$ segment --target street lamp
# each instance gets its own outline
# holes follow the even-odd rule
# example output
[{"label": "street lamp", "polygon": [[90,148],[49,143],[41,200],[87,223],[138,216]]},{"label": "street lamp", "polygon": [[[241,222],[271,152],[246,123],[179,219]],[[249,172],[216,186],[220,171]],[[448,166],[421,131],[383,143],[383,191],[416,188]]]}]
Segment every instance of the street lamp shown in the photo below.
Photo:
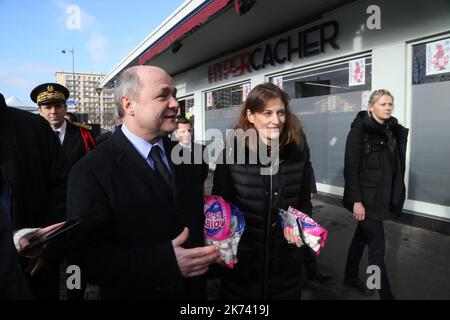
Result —
[{"label": "street lamp", "polygon": [[63,49],[62,52],[64,54],[68,52],[70,52],[72,55],[72,76],[73,94],[74,108],[76,108],[76,103],[75,96],[76,98],[75,80],[74,63],[74,56],[75,54],[74,49],[72,46],[72,50],[68,49]]},{"label": "street lamp", "polygon": [[98,117],[100,126],[101,128],[101,99],[100,94],[101,96],[102,88],[100,87],[99,87],[95,88],[95,89],[98,94],[98,101],[99,99],[98,108]]}]

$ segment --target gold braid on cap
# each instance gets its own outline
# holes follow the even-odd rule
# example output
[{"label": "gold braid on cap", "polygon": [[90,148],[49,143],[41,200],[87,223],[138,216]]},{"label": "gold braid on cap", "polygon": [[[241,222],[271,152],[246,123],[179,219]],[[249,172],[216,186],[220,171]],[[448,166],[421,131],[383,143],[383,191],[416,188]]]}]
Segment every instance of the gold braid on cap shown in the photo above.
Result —
[{"label": "gold braid on cap", "polygon": [[65,95],[61,92],[57,91],[52,91],[54,92],[44,92],[40,93],[37,97],[37,103],[38,105],[43,102],[45,101],[56,100],[61,100],[66,101]]}]

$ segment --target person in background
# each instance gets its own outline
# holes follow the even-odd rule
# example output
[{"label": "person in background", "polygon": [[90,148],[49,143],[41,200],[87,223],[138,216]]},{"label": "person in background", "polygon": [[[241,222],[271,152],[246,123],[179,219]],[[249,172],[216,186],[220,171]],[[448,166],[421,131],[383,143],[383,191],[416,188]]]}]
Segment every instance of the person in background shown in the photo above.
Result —
[{"label": "person in background", "polygon": [[70,112],[66,112],[66,116],[65,114],[64,119],[68,121],[69,122],[73,123],[77,123],[78,122],[78,118],[77,117],[74,113]]},{"label": "person in background", "polygon": [[388,90],[380,89],[373,92],[370,97],[367,111],[360,111],[352,123],[346,142],[344,175],[345,181],[343,204],[353,215],[358,222],[355,232],[348,251],[344,284],[363,292],[368,292],[368,287],[359,279],[359,265],[365,246],[368,245],[368,253],[369,265],[379,266],[381,278],[381,288],[377,288],[381,299],[386,300],[394,299],[390,286],[384,259],[385,251],[385,238],[383,222],[392,213],[401,213],[405,197],[405,187],[404,182],[406,149],[408,130],[398,123],[397,119],[392,116],[394,105],[394,97]]},{"label": "person in background", "polygon": [[[68,176],[73,166],[91,150],[95,148],[96,144],[92,134],[90,126],[84,125],[77,122],[75,115],[67,112],[67,106],[66,102],[69,97],[69,92],[67,88],[57,83],[44,83],[34,88],[30,94],[31,99],[38,104],[39,114],[48,121],[59,141],[62,149],[62,153],[64,158],[63,175]],[[84,289],[81,290],[73,289],[68,291],[67,296],[68,300],[82,300],[84,296]],[[70,120],[65,119],[70,117]],[[70,265],[72,263],[66,262]]]},{"label": "person in background", "polygon": [[205,146],[193,142],[193,130],[191,122],[187,118],[181,117],[177,119],[177,125],[176,129],[173,133],[181,146],[183,147],[183,152],[191,152],[191,163],[195,165],[195,168],[199,168],[203,177],[203,181],[205,181],[208,175],[209,169],[209,163],[208,159],[205,160],[206,153],[205,152]]},{"label": "person in background", "polygon": [[55,134],[59,139],[64,157],[64,173],[67,177],[71,169],[77,162],[91,150],[95,148],[96,144],[89,126],[78,123],[72,123],[66,120],[67,108],[66,102],[69,97],[69,92],[67,88],[57,83],[44,83],[34,88],[30,94],[31,100],[38,104],[38,108],[39,114],[47,120],[52,128]]},{"label": "person in background", "polygon": [[[305,265],[306,276],[308,280],[313,281],[317,281],[321,282],[328,281],[331,277],[326,273],[319,269],[316,256],[314,252],[307,246],[303,246],[304,253]],[[316,182],[313,168],[311,167],[311,199],[312,201],[317,193]],[[309,146],[306,143],[305,147],[307,148],[306,153],[310,154]],[[312,209],[310,216],[312,218]],[[305,139],[306,142],[306,136]]]}]

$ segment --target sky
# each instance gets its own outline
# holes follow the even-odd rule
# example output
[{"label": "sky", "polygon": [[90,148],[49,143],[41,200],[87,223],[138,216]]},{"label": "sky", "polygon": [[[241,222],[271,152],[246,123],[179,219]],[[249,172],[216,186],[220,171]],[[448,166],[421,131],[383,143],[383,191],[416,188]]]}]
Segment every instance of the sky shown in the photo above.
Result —
[{"label": "sky", "polygon": [[74,50],[74,62],[75,72],[95,72],[107,74],[117,65],[170,15],[186,1],[182,0],[76,0],[72,1],[58,0],[0,0],[0,91],[6,99],[14,95],[29,106],[35,105],[28,96],[32,89],[39,84],[47,82],[55,82],[55,72],[59,71],[72,72],[72,54],[68,51],[63,55],[62,49]]}]

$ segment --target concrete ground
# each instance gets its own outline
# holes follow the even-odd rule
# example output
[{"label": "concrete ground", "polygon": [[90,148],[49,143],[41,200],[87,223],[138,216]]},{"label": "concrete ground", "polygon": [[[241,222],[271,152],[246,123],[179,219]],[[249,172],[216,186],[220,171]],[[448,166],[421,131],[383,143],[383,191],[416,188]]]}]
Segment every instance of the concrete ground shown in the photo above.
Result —
[{"label": "concrete ground", "polygon": [[[404,300],[450,299],[450,278],[448,274],[450,263],[450,236],[390,221],[385,221],[386,249],[385,259],[393,293],[396,298]],[[315,219],[329,231],[327,242],[318,260],[321,269],[330,274],[332,278],[329,282],[321,283],[305,281],[304,299],[378,299],[378,295],[366,296],[346,287],[342,283],[347,251],[356,226],[356,221],[346,209],[326,204],[319,201],[314,201],[315,209]],[[367,248],[361,262],[360,275],[361,279],[366,279],[368,275],[365,271],[367,267]]]},{"label": "concrete ground", "polygon": [[[385,261],[393,293],[396,299],[408,300],[443,299],[450,299],[450,236],[419,228],[391,221],[385,221],[386,250]],[[356,225],[356,221],[349,211],[341,207],[333,206],[317,200],[313,200],[313,216],[316,221],[328,230],[328,238],[325,246],[318,258],[319,268],[331,276],[330,280],[323,283],[305,280],[302,300],[378,300],[378,294],[366,296],[342,284],[347,253]],[[360,264],[360,276],[364,281],[368,276],[367,271],[367,248]],[[212,185],[211,175],[205,183],[205,192],[210,192]]]}]

